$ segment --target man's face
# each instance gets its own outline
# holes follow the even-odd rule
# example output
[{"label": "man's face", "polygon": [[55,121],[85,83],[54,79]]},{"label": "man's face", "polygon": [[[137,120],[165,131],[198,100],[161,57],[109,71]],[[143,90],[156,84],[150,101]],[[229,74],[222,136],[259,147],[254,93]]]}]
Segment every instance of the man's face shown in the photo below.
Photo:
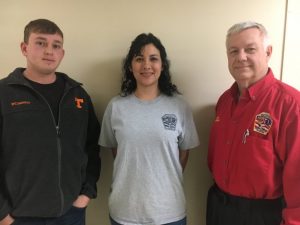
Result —
[{"label": "man's face", "polygon": [[21,43],[21,50],[23,54],[27,59],[27,69],[31,71],[42,75],[46,75],[53,74],[56,70],[60,63],[64,55],[63,42],[62,37],[58,34],[51,34],[31,33],[29,37],[28,43]]},{"label": "man's face", "polygon": [[227,50],[228,64],[229,70],[233,77],[237,81],[238,85],[246,88],[250,86],[265,76],[268,70],[268,62],[270,58],[272,51],[272,47],[270,46],[264,47],[264,40],[263,36],[260,31],[256,28],[250,28],[237,33],[233,34],[228,38],[227,45]]}]

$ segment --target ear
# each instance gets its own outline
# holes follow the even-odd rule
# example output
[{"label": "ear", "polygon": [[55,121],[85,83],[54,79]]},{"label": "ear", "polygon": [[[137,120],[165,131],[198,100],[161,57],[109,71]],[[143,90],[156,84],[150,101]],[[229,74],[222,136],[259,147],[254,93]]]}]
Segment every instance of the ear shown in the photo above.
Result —
[{"label": "ear", "polygon": [[271,57],[272,53],[272,47],[270,44],[268,47],[267,45],[266,52],[268,59]]},{"label": "ear", "polygon": [[23,41],[20,45],[20,47],[21,51],[24,56],[27,56],[27,44],[24,42]]}]

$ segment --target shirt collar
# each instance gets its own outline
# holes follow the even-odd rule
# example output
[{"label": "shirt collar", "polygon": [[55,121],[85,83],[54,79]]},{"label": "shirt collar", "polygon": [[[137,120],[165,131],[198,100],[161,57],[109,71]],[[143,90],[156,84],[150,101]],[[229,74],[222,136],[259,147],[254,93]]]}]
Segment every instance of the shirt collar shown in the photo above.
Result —
[{"label": "shirt collar", "polygon": [[[247,89],[245,92],[244,96],[240,97],[246,100],[251,100],[255,101],[268,87],[272,86],[275,80],[275,78],[271,68],[269,68],[267,73],[262,79],[258,81]],[[237,83],[236,82],[231,86],[230,91],[231,93],[234,98],[238,99],[239,93],[239,91]]]}]

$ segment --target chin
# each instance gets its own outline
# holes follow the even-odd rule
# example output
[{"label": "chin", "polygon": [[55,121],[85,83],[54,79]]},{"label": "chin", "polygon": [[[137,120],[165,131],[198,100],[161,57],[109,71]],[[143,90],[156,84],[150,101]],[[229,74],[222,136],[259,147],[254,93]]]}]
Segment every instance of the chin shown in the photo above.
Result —
[{"label": "chin", "polygon": [[238,71],[234,73],[234,77],[239,78],[249,78],[253,76],[253,75],[252,71]]},{"label": "chin", "polygon": [[55,70],[53,69],[51,70],[43,70],[40,72],[46,75],[49,75],[55,73]]}]

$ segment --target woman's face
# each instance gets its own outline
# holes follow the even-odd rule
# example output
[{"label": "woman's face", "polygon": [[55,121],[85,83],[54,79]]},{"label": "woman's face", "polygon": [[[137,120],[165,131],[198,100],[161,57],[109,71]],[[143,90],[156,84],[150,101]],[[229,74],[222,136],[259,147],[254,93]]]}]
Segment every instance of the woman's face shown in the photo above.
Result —
[{"label": "woman's face", "polygon": [[143,47],[143,48],[140,54],[141,55],[136,55],[132,60],[131,65],[131,69],[134,76],[136,80],[137,86],[137,88],[150,88],[148,87],[158,88],[158,80],[161,74],[162,69],[163,70],[162,66],[162,62],[160,54],[160,51],[152,44],[148,44]]}]

